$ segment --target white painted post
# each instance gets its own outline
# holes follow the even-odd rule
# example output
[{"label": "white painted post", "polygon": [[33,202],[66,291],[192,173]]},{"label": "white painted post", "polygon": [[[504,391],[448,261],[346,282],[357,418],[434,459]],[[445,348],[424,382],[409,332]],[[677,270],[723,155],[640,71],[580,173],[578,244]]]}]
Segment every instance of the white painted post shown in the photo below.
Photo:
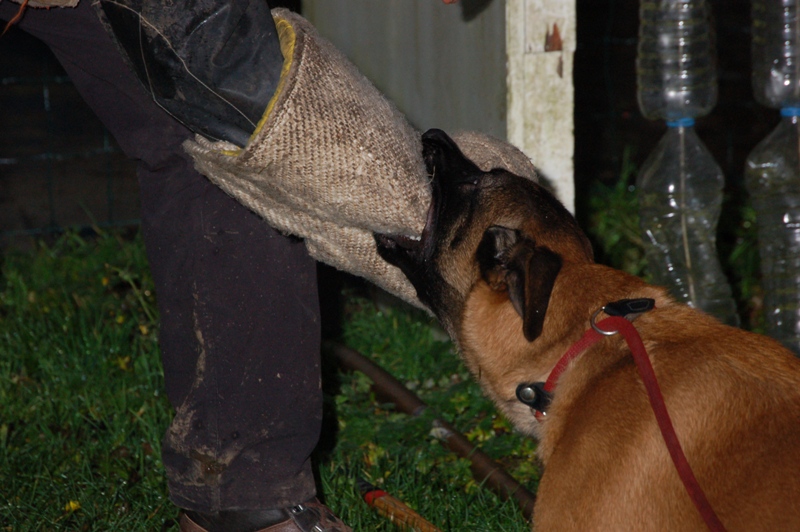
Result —
[{"label": "white painted post", "polygon": [[575,44],[575,0],[493,0],[474,18],[465,16],[467,4],[444,5],[440,0],[303,0],[304,13],[315,26],[350,58],[418,128],[436,127],[449,131],[464,129],[478,130],[508,140],[527,154],[548,180],[561,200],[570,210],[574,210],[573,119],[573,96],[572,73]]},{"label": "white painted post", "polygon": [[508,104],[507,121],[507,139],[526,153],[550,182],[560,200],[574,213],[574,122],[573,118],[574,94],[572,79],[573,60],[576,43],[575,0],[506,0],[506,44],[508,60],[507,87]]}]

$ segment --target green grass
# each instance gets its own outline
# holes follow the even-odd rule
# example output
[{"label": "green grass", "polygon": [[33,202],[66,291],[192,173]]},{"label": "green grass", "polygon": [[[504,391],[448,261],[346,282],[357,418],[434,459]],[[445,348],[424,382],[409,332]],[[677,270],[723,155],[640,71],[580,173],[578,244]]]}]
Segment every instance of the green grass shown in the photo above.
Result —
[{"label": "green grass", "polygon": [[[163,394],[154,291],[140,239],[105,233],[88,240],[69,233],[50,246],[42,244],[34,253],[8,254],[3,260],[0,281],[0,531],[51,530],[176,530],[177,509],[169,503],[159,450],[161,438],[172,413]],[[341,340],[370,357],[414,389],[431,408],[418,418],[399,413],[376,397],[367,378],[358,373],[340,373],[326,360],[326,435],[316,455],[321,483],[329,504],[356,530],[396,530],[361,501],[354,488],[360,476],[396,495],[444,530],[529,530],[514,502],[504,502],[472,480],[467,461],[456,457],[430,436],[431,420],[438,416],[452,423],[533,490],[538,479],[533,442],[514,433],[470,379],[449,342],[424,313],[402,307],[377,308],[374,302],[352,295],[347,301]]]},{"label": "green grass", "polygon": [[[154,291],[140,238],[104,233],[87,240],[71,233],[31,253],[6,255],[0,273],[0,531],[59,530],[175,530],[177,511],[169,502],[158,448],[172,411],[163,395]],[[443,530],[522,531],[530,528],[513,502],[504,502],[472,480],[468,462],[450,453],[430,434],[432,418],[438,417],[450,422],[530,489],[535,490],[539,478],[533,442],[516,434],[479,391],[443,334],[426,314],[401,306],[380,306],[353,293],[346,298],[341,341],[377,362],[416,392],[430,408],[417,418],[397,412],[377,395],[363,374],[339,372],[330,359],[325,357],[326,431],[315,457],[326,501],[356,530],[392,531],[396,528],[366,506],[355,491],[356,479],[362,477],[402,499]],[[639,233],[633,177],[637,168],[625,157],[620,179],[613,185],[596,184],[588,196],[585,223],[601,262],[647,277]],[[746,327],[759,330],[762,318],[753,214],[741,198],[727,198],[720,230],[720,251]]]},{"label": "green grass", "polygon": [[587,218],[583,223],[589,236],[593,242],[597,261],[605,264],[612,265],[633,275],[647,277],[647,267],[639,225],[638,204],[634,186],[637,170],[632,160],[632,147],[626,147],[623,152],[619,177],[613,184],[609,185],[594,180],[589,194],[579,199],[587,201]]},{"label": "green grass", "polygon": [[154,530],[175,513],[165,498],[165,485],[159,455],[159,442],[169,416],[169,407],[163,396],[161,368],[157,353],[154,296],[142,248],[138,241],[131,243],[110,235],[89,242],[70,234],[51,247],[40,247],[35,254],[9,256],[4,260],[0,290],[0,505],[0,521],[4,530]]},{"label": "green grass", "polygon": [[481,487],[471,478],[468,460],[458,458],[440,445],[430,433],[432,420],[438,416],[454,425],[528,487],[534,489],[539,475],[535,463],[533,442],[514,433],[506,420],[499,416],[468,375],[449,342],[438,339],[443,336],[425,314],[395,308],[379,309],[366,300],[351,297],[344,329],[343,341],[385,368],[414,391],[430,407],[417,419],[395,411],[376,397],[369,380],[360,373],[340,374],[340,383],[333,398],[339,431],[336,446],[332,454],[324,459],[323,480],[327,492],[336,496],[332,504],[355,530],[395,530],[371,512],[365,512],[353,489],[356,476],[361,476],[402,499],[444,530],[530,530],[514,503],[504,503]]}]

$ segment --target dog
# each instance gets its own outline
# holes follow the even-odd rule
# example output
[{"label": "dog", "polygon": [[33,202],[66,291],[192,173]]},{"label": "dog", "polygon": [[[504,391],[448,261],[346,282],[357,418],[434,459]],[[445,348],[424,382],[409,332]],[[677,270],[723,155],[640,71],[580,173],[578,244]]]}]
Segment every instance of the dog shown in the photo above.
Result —
[{"label": "dog", "polygon": [[543,467],[533,516],[534,530],[659,530],[682,531],[707,529],[674,466],[630,350],[620,335],[605,337],[567,365],[558,378],[547,412],[535,416],[531,406],[517,396],[521,385],[546,381],[559,359],[598,319],[605,318],[609,303],[626,300],[650,301],[655,307],[633,319],[653,367],[680,445],[701,489],[717,518],[728,530],[800,530],[800,360],[774,340],[725,325],[710,316],[672,299],[663,288],[650,285],[635,276],[595,263],[590,243],[572,216],[549,191],[529,179],[498,169],[484,172],[462,154],[456,144],[441,130],[430,130],[423,135],[423,156],[432,180],[433,202],[420,240],[376,233],[378,254],[405,273],[423,303],[432,311],[453,339],[467,367],[499,409],[522,432],[539,440],[537,456]]}]

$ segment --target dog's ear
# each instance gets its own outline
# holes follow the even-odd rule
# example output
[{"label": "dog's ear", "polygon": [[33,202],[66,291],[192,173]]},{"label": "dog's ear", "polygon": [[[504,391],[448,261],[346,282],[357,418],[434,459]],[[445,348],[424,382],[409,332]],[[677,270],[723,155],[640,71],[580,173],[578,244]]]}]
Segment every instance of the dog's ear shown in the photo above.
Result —
[{"label": "dog's ear", "polygon": [[533,341],[541,334],[545,317],[554,283],[562,265],[562,260],[560,256],[548,248],[536,245],[533,240],[523,237],[518,231],[494,225],[485,232],[477,251],[477,258],[483,279],[495,290],[507,290],[508,296],[513,306],[523,321],[523,333],[528,341]]},{"label": "dog's ear", "polygon": [[476,253],[476,257],[481,275],[484,280],[493,290],[500,291],[508,290],[506,277],[508,273],[506,265],[509,253],[521,238],[520,233],[515,230],[499,226],[492,226],[485,231]]},{"label": "dog's ear", "polygon": [[509,297],[523,320],[523,333],[528,341],[533,341],[541,334],[546,313],[554,284],[562,265],[562,260],[560,256],[548,248],[541,246],[535,246],[531,240],[525,240],[518,251],[508,265],[509,273],[507,282],[508,286]]}]

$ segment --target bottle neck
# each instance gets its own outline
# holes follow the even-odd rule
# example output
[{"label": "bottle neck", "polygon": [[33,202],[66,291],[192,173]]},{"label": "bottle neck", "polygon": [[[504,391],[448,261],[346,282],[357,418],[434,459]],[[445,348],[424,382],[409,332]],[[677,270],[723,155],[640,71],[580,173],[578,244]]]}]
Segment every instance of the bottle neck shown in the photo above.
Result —
[{"label": "bottle neck", "polygon": [[784,107],[780,110],[781,116],[784,121],[788,121],[796,124],[800,119],[800,107]]},{"label": "bottle neck", "polygon": [[[670,120],[666,121],[666,125],[670,128],[680,128],[693,127],[695,123],[694,118],[688,117],[682,117],[684,118],[679,118],[675,120]],[[800,111],[800,109],[796,110]]]}]

